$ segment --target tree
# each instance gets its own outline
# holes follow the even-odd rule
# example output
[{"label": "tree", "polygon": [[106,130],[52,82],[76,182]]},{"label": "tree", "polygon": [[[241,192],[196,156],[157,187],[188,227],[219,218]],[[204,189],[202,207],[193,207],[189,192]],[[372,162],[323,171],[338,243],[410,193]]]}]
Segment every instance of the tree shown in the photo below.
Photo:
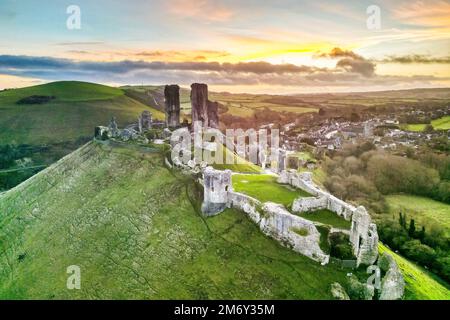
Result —
[{"label": "tree", "polygon": [[424,130],[425,133],[432,133],[434,130],[433,126],[431,124],[427,124]]},{"label": "tree", "polygon": [[399,216],[399,223],[402,228],[406,230],[407,229],[406,224],[406,219],[407,221],[406,214],[402,214],[400,211]]},{"label": "tree", "polygon": [[408,231],[408,235],[411,237],[414,237],[416,228],[415,227],[415,223],[414,219],[411,219],[410,222]]},{"label": "tree", "polygon": [[420,232],[419,230],[418,237],[418,238],[422,243],[425,237],[425,228],[423,225]]}]

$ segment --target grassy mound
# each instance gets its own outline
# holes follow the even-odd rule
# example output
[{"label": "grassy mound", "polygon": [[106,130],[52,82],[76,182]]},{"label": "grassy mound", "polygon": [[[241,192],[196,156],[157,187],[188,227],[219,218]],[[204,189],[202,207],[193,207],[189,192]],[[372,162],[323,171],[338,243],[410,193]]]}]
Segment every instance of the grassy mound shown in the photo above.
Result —
[{"label": "grassy mound", "polygon": [[[323,266],[284,247],[264,235],[243,213],[229,210],[215,217],[205,219],[198,212],[194,186],[190,179],[177,177],[163,165],[163,157],[158,153],[145,153],[127,148],[112,147],[91,142],[13,189],[0,196],[0,298],[13,299],[77,299],[118,299],[122,298],[153,299],[259,298],[326,299],[331,298],[329,291],[331,282],[345,283],[345,272],[332,264]],[[78,265],[81,270],[81,290],[66,290],[67,266]]]},{"label": "grassy mound", "polygon": [[380,254],[384,252],[391,254],[399,266],[406,282],[405,293],[404,299],[411,300],[450,300],[450,291],[445,285],[440,282],[431,274],[424,269],[396,254],[387,247],[380,243],[379,246],[379,250]]},{"label": "grassy mound", "polygon": [[[4,91],[0,92],[0,129],[0,140],[2,144],[37,144],[41,145],[66,141],[74,141],[81,137],[92,136],[94,127],[102,124],[106,125],[112,116],[116,116],[119,125],[124,125],[136,120],[139,114],[144,110],[150,110],[156,118],[163,119],[163,113],[146,106],[141,103],[126,96],[121,89],[91,83],[70,81],[63,81],[30,87]],[[41,96],[54,97],[44,104],[18,104],[17,102],[32,96]]]}]

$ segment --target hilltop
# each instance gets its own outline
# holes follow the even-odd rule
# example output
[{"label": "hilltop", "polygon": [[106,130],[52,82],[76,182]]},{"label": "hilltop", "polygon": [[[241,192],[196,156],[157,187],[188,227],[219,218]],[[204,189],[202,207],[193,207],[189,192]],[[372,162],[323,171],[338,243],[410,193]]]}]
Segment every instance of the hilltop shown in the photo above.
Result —
[{"label": "hilltop", "polygon": [[[323,266],[284,247],[263,235],[259,230],[243,213],[230,209],[217,217],[205,218],[199,213],[200,196],[191,178],[177,176],[163,165],[163,156],[155,150],[141,151],[125,147],[111,147],[106,144],[91,142],[4,194],[0,195],[0,238],[3,249],[0,254],[0,297],[11,299],[73,299],[77,298],[98,299],[118,298],[157,299],[256,298],[329,299],[331,282],[345,283],[346,271],[332,264]],[[66,268],[71,265],[81,266],[82,290],[66,290]]]},{"label": "hilltop", "polygon": [[[0,128],[0,141],[4,144],[44,144],[78,140],[80,137],[93,136],[93,127],[102,123],[107,124],[111,117],[115,116],[119,124],[127,124],[135,120],[143,110],[150,110],[156,118],[163,119],[164,114],[126,96],[122,89],[92,83],[73,81],[60,81],[47,84],[18,89],[5,90],[0,93]],[[45,103],[39,104],[17,104],[18,101],[31,96],[46,96],[54,98]]]}]

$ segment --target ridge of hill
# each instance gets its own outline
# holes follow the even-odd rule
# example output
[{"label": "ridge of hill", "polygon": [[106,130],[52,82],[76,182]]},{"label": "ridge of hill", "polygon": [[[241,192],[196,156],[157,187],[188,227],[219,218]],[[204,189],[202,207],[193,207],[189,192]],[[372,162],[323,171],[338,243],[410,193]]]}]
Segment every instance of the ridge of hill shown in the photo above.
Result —
[{"label": "ridge of hill", "polygon": [[[95,142],[90,142],[11,190],[0,195],[0,298],[11,299],[132,299],[239,299],[330,299],[330,285],[334,282],[346,283],[346,271],[333,264],[323,266],[282,246],[266,236],[241,212],[229,210],[215,217],[205,218],[199,213],[200,192],[191,178],[177,175],[163,165],[163,155],[157,152],[147,152]],[[66,268],[72,265],[80,266],[81,273],[81,290],[67,290],[66,285],[67,277]]]},{"label": "ridge of hill", "polygon": [[[145,110],[150,110],[155,118],[164,119],[164,114],[125,95],[122,89],[92,83],[73,81],[59,81],[46,84],[18,89],[5,90],[0,92],[0,141],[4,144],[27,144],[40,145],[70,141],[75,141],[81,137],[93,136],[94,127],[100,124],[107,124],[112,116],[116,117],[119,125],[125,125],[136,120],[140,113]],[[52,97],[47,102],[34,104],[28,103],[17,104],[20,100],[32,97]]]}]

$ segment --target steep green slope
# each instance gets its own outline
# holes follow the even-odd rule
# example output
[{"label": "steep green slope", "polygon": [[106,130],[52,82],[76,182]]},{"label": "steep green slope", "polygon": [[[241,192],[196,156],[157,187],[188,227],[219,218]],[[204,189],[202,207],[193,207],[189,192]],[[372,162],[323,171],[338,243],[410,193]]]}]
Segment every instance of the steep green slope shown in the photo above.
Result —
[{"label": "steep green slope", "polygon": [[[284,247],[267,237],[242,213],[231,210],[212,218],[205,219],[198,212],[194,185],[189,179],[176,176],[162,165],[163,159],[159,153],[145,153],[91,142],[0,197],[0,298],[59,298],[64,299],[85,298],[89,299],[122,298],[154,299],[163,298],[272,298],[317,299],[330,298],[329,290],[331,282],[345,283],[346,272],[333,265],[322,266]],[[81,269],[81,290],[66,290],[66,267],[77,264]]]},{"label": "steep green slope", "polygon": [[[67,141],[74,141],[81,137],[92,136],[94,127],[101,124],[107,124],[112,116],[116,116],[119,125],[124,125],[136,120],[137,116],[144,110],[150,110],[156,118],[162,119],[164,114],[124,95],[123,90],[116,88],[90,83],[70,81],[57,82],[20,89],[8,90],[0,92],[0,144],[43,144]],[[35,95],[42,96],[51,96],[56,97],[45,104],[17,104],[18,100]]]},{"label": "steep green slope", "polygon": [[450,300],[450,290],[438,281],[434,279],[433,275],[428,272],[424,269],[409,261],[392,251],[387,247],[380,243],[379,248],[379,253],[387,252],[392,255],[399,266],[406,283],[404,300]]}]

